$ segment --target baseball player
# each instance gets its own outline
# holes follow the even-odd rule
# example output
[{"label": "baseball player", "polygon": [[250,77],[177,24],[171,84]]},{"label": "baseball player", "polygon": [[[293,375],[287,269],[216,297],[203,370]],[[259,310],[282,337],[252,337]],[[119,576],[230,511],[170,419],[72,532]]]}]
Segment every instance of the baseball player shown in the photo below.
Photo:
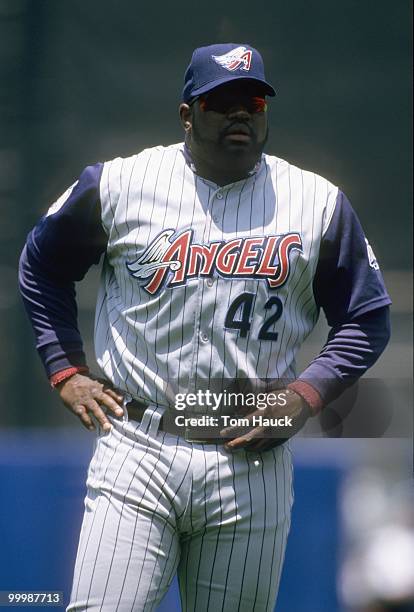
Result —
[{"label": "baseball player", "polygon": [[[154,611],[178,570],[182,608],[187,611],[272,611],[275,605],[290,522],[292,499],[291,459],[287,439],[372,365],[383,350],[389,338],[388,307],[390,303],[375,256],[345,195],[328,180],[263,152],[268,133],[267,104],[276,93],[266,79],[260,53],[248,44],[217,44],[196,49],[186,71],[180,114],[185,142],[146,149],[135,155],[89,166],[43,217],[29,235],[20,260],[20,287],[49,379],[68,408],[91,430],[98,424],[96,446],[88,474],[84,516],[68,610]],[[74,284],[103,256],[102,273],[96,311],[95,347],[100,379],[89,373],[78,328]],[[321,307],[332,329],[324,347],[304,372],[296,373],[295,356],[316,322]],[[256,404],[229,409],[226,383],[230,381],[265,390]]]}]

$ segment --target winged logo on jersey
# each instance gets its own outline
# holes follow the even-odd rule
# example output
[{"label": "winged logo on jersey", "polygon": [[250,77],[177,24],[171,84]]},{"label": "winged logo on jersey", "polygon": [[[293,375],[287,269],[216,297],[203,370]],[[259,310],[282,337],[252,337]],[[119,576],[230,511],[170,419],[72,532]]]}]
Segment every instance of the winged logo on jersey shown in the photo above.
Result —
[{"label": "winged logo on jersey", "polygon": [[46,216],[50,216],[50,215],[54,214],[60,210],[66,202],[79,181],[77,181],[71,185],[49,208],[46,214]]},{"label": "winged logo on jersey", "polygon": [[157,294],[166,281],[167,277],[172,275],[167,284],[169,288],[186,284],[192,278],[218,276],[235,280],[248,278],[266,280],[270,289],[280,288],[286,281],[290,272],[290,254],[293,249],[302,252],[302,241],[299,233],[291,232],[281,235],[273,235],[254,237],[240,237],[225,241],[213,241],[206,245],[193,243],[193,229],[180,232],[174,239],[175,229],[166,229],[155,238],[138,258],[130,262],[125,262],[130,275],[141,281],[149,280],[142,287],[151,295]]},{"label": "winged logo on jersey", "polygon": [[233,71],[237,69],[241,66],[241,70],[242,69],[249,72],[251,64],[252,56],[252,51],[243,46],[240,46],[222,55],[212,55],[213,60],[222,67],[230,71]]},{"label": "winged logo on jersey", "polygon": [[367,249],[367,253],[369,262],[369,264],[373,269],[378,270],[379,270],[379,265],[377,259],[373,250],[366,237],[365,240]]},{"label": "winged logo on jersey", "polygon": [[133,277],[140,279],[147,278],[161,268],[170,268],[170,270],[175,271],[179,269],[182,265],[180,261],[162,261],[171,244],[168,239],[175,233],[174,230],[166,230],[155,239],[138,259],[133,262],[125,264]]}]

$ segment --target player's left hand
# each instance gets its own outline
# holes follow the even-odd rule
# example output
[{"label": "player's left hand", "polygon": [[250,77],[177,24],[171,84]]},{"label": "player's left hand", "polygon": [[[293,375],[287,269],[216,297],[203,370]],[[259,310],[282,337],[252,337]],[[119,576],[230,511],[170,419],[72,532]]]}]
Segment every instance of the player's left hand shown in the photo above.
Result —
[{"label": "player's left hand", "polygon": [[[249,421],[251,427],[228,427],[220,431],[220,435],[225,438],[231,438],[224,445],[224,449],[233,451],[243,448],[250,451],[264,451],[279,445],[297,433],[304,425],[311,415],[311,412],[308,405],[303,398],[292,390],[286,389],[278,393],[284,393],[286,398],[286,403],[284,406],[276,405],[267,405],[264,410],[258,410],[245,416]],[[259,416],[265,419],[271,419],[287,417],[286,421],[291,421],[291,425],[287,426],[268,427],[264,426],[253,426],[253,418]]]}]

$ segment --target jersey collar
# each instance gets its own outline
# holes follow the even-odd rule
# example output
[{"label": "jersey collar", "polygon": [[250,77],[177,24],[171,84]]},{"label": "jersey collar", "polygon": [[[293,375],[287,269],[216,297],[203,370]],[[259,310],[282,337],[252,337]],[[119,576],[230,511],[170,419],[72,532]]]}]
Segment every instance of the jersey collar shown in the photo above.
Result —
[{"label": "jersey collar", "polygon": [[[192,157],[191,152],[186,143],[183,143],[183,154],[186,162],[194,174],[197,174],[194,162]],[[251,177],[257,174],[261,167],[264,159],[264,154],[262,153],[260,160],[258,160],[253,169],[249,172],[247,177],[236,182],[242,182]],[[207,180],[200,176],[205,182],[213,182]],[[236,183],[231,183],[232,185]]]}]

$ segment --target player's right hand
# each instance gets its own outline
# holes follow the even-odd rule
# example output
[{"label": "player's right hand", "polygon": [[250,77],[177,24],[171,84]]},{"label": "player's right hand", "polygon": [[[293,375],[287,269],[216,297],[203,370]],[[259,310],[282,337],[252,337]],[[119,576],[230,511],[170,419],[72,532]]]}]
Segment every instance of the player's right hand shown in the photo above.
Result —
[{"label": "player's right hand", "polygon": [[123,415],[123,397],[120,391],[111,387],[109,382],[94,378],[89,375],[84,375],[77,373],[55,386],[63,402],[70,411],[77,416],[85,427],[89,430],[95,430],[95,424],[92,417],[94,417],[104,431],[109,431],[112,426],[103,408],[110,410],[115,416],[119,417]]}]

